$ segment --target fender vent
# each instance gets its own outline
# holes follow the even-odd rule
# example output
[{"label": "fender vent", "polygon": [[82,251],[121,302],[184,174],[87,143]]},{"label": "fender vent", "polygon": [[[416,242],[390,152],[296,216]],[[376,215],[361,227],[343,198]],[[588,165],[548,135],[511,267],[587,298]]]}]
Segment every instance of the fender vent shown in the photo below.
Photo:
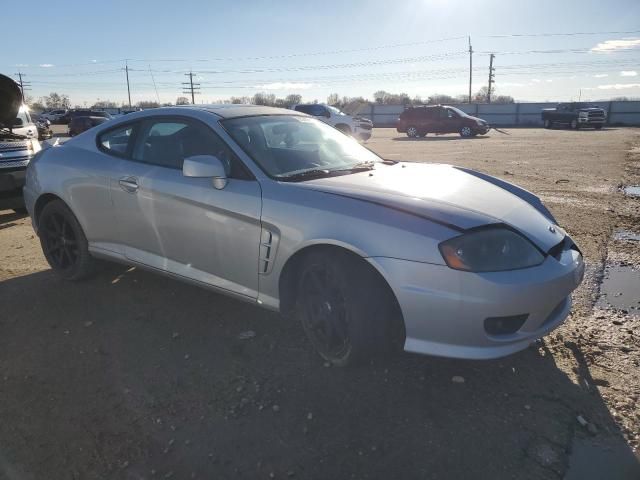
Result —
[{"label": "fender vent", "polygon": [[274,235],[271,231],[263,229],[261,235],[260,250],[259,273],[264,275],[270,273],[272,268],[272,264],[275,257],[276,239]]}]

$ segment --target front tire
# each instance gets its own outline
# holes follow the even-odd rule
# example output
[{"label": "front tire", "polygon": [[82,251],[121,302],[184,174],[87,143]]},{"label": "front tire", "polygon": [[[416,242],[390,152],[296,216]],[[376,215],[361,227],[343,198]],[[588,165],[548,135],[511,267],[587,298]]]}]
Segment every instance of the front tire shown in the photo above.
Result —
[{"label": "front tire", "polygon": [[340,251],[316,251],[308,255],[299,271],[298,293],[296,303],[296,315],[300,320],[309,339],[320,356],[335,366],[346,366],[400,349],[404,341],[404,327],[396,300],[385,282],[373,268],[362,260]]},{"label": "front tire", "polygon": [[473,133],[473,132],[472,128],[468,126],[464,126],[460,129],[459,133],[461,137],[466,138],[471,137]]},{"label": "front tire", "polygon": [[418,135],[418,131],[417,127],[413,126],[408,126],[406,132],[407,137],[412,138],[416,138]]},{"label": "front tire", "polygon": [[65,280],[74,281],[80,280],[90,275],[93,271],[95,262],[88,250],[88,243],[82,228],[71,210],[60,200],[55,200],[45,205],[39,216],[38,225],[38,231],[43,252],[49,264],[55,273]]}]

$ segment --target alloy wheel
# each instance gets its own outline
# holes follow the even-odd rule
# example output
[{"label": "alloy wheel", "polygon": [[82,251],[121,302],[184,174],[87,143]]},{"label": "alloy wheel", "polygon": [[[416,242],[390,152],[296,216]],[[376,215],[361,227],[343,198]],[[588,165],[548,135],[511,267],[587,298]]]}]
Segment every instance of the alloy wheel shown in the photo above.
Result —
[{"label": "alloy wheel", "polygon": [[58,213],[53,213],[45,218],[42,227],[41,235],[49,258],[54,265],[53,266],[61,270],[66,270],[71,268],[77,263],[79,256],[78,244],[76,236],[71,225],[65,217]]},{"label": "alloy wheel", "polygon": [[472,132],[471,128],[467,126],[461,128],[461,135],[465,137],[471,136]]},{"label": "alloy wheel", "polygon": [[415,138],[417,135],[418,134],[417,129],[416,127],[410,126],[407,130],[407,136],[413,138]]},{"label": "alloy wheel", "polygon": [[308,267],[303,274],[301,281],[301,305],[303,309],[302,320],[303,325],[310,339],[320,354],[325,358],[329,360],[343,357],[351,348],[348,332],[346,303],[342,291],[337,287],[330,271],[321,265],[314,264]]}]

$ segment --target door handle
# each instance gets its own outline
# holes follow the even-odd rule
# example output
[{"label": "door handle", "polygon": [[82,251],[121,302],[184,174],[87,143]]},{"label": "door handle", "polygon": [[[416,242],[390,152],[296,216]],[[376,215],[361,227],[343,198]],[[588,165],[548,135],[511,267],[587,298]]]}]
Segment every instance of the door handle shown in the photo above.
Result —
[{"label": "door handle", "polygon": [[138,189],[139,187],[137,181],[134,177],[124,177],[120,179],[119,180],[119,184],[122,189],[127,192],[131,193],[135,193]]}]

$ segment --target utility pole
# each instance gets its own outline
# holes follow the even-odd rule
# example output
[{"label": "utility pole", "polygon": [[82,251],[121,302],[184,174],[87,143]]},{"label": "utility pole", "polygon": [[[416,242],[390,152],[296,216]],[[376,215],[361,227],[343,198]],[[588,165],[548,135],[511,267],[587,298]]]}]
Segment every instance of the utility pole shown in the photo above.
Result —
[{"label": "utility pole", "polygon": [[27,76],[22,73],[23,72],[19,72],[14,75],[17,75],[19,79],[19,84],[23,100],[24,102],[25,97],[25,93],[24,95],[25,90],[29,90],[31,85],[30,82],[25,82],[23,78],[23,76]]},{"label": "utility pole", "polygon": [[128,95],[128,100],[129,108],[131,108],[131,100],[130,87],[128,71],[128,61],[125,61],[125,69],[127,85]]},{"label": "utility pole", "polygon": [[192,104],[195,104],[195,94],[197,93],[199,94],[200,87],[200,83],[194,83],[193,78],[195,74],[193,72],[189,72],[184,75],[189,77],[189,82],[183,82],[183,94],[191,94]]},{"label": "utility pole", "polygon": [[470,105],[472,98],[472,56],[473,52],[471,42],[470,35],[469,38],[469,87],[468,102]]},{"label": "utility pole", "polygon": [[488,81],[487,99],[487,103],[491,104],[491,102],[492,83],[494,82],[494,75],[493,60],[495,56],[494,54],[490,54],[489,76]]}]

